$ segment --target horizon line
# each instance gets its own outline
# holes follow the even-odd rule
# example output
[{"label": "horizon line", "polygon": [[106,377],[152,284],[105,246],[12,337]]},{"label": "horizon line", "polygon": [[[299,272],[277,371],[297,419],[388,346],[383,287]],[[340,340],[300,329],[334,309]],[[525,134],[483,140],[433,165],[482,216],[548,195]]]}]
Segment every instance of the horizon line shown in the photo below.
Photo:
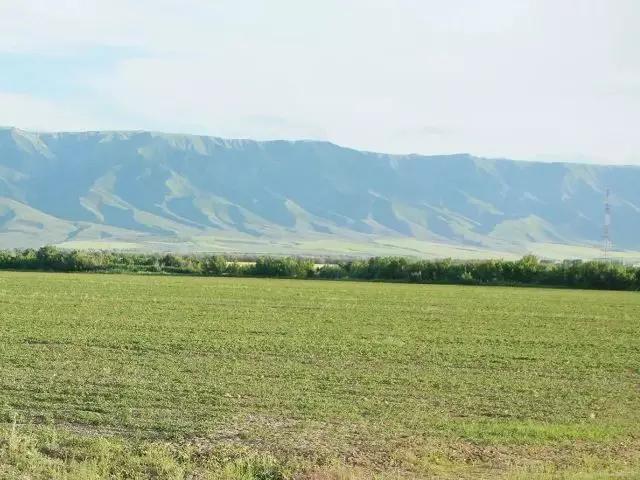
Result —
[{"label": "horizon line", "polygon": [[409,153],[391,153],[353,147],[338,143],[330,140],[309,138],[290,139],[278,138],[259,140],[248,137],[226,137],[209,134],[190,133],[149,129],[63,129],[59,130],[41,129],[34,129],[14,126],[0,125],[0,130],[15,130],[26,133],[51,135],[52,134],[69,134],[73,135],[86,134],[150,134],[180,137],[193,137],[211,139],[230,142],[275,143],[281,142],[288,143],[308,143],[327,144],[339,148],[367,154],[395,157],[422,157],[426,158],[443,157],[469,157],[481,160],[523,163],[537,163],[544,164],[596,166],[603,167],[627,167],[640,168],[640,165],[627,163],[613,163],[589,162],[582,160],[551,160],[511,158],[503,156],[482,156],[463,151],[458,152],[429,154],[413,152]]}]

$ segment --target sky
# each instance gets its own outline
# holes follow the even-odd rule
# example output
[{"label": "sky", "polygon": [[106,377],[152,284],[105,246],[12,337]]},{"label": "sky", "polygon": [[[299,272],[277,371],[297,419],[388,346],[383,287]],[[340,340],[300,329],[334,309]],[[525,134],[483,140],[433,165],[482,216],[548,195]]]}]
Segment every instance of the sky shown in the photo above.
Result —
[{"label": "sky", "polygon": [[640,0],[73,0],[0,0],[0,125],[36,130],[150,130],[255,139],[317,139],[378,152],[437,154],[465,152],[483,156],[538,160],[582,161],[609,164],[640,164]]}]

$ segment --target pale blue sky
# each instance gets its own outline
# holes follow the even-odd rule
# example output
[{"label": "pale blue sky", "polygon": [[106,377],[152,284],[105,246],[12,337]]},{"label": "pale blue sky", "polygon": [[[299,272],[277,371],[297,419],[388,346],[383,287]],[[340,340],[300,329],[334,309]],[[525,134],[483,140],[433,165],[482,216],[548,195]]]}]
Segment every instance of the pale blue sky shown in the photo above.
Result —
[{"label": "pale blue sky", "polygon": [[528,159],[595,161],[605,163],[640,163],[640,1],[629,0],[143,0],[0,0],[0,124],[40,130],[145,129],[261,139],[323,139],[362,149],[398,153],[442,153],[461,152]]}]

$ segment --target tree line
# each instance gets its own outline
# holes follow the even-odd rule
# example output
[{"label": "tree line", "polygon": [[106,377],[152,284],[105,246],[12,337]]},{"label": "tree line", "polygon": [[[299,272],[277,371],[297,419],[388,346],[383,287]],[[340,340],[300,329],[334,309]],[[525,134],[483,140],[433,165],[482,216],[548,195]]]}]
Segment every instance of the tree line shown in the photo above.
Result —
[{"label": "tree line", "polygon": [[640,290],[640,268],[614,263],[595,261],[567,261],[556,263],[544,262],[530,254],[518,260],[455,261],[451,259],[423,260],[394,257],[377,257],[361,260],[342,260],[332,264],[318,265],[314,259],[291,257],[258,257],[252,262],[244,262],[218,255],[147,254],[95,251],[65,250],[48,245],[39,249],[11,250],[0,250],[0,269],[11,270],[31,270],[67,272],[137,273],[180,274],[214,276],[246,276],[346,280],[390,281],[416,283],[462,284],[473,285],[523,285],[616,290]]}]

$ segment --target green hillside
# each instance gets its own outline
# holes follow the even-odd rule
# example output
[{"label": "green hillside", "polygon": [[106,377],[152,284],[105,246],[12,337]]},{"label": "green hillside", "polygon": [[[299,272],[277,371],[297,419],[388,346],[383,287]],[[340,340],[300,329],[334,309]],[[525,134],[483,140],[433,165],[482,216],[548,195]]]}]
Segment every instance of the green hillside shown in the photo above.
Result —
[{"label": "green hillside", "polygon": [[[601,240],[604,196],[607,188],[613,190],[614,242],[619,249],[640,250],[640,167],[532,163],[477,158],[466,154],[446,156],[397,156],[356,151],[325,142],[225,140],[220,138],[137,132],[36,133],[4,128],[0,133],[0,247],[35,247],[46,243],[78,247],[264,253],[346,253],[475,256],[519,254],[526,251],[563,251],[563,256],[595,255]],[[572,245],[568,252],[560,246]]]}]

